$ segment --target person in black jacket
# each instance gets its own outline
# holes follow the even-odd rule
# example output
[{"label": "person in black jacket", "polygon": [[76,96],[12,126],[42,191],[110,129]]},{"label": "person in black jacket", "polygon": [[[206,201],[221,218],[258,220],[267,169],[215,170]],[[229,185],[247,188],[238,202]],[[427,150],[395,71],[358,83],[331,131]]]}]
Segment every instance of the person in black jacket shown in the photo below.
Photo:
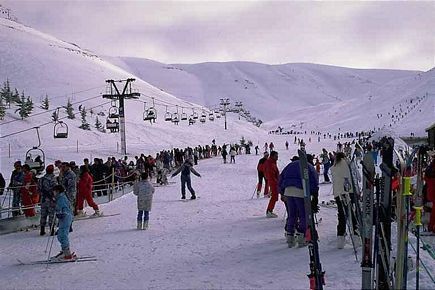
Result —
[{"label": "person in black jacket", "polygon": [[173,173],[171,177],[174,177],[181,172],[181,184],[182,198],[180,199],[185,199],[185,191],[186,183],[191,195],[191,199],[196,199],[196,195],[194,190],[191,186],[191,179],[190,175],[191,171],[195,176],[201,177],[201,176],[193,167],[193,163],[191,159],[186,159],[184,163]]},{"label": "person in black jacket", "polygon": [[6,184],[5,180],[2,174],[0,172],[0,195],[3,195]]}]

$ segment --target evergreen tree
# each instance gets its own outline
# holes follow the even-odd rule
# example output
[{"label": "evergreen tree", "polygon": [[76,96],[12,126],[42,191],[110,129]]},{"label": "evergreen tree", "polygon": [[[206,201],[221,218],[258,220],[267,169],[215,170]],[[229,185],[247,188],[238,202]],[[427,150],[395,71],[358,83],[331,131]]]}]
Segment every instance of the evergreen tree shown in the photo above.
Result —
[{"label": "evergreen tree", "polygon": [[15,87],[14,93],[12,93],[11,99],[11,103],[18,103],[20,100],[20,96],[17,89]]},{"label": "evergreen tree", "polygon": [[101,122],[99,121],[98,116],[97,116],[95,120],[95,128],[99,131],[105,133],[105,130]]},{"label": "evergreen tree", "polygon": [[18,113],[22,120],[23,120],[29,116],[27,107],[28,108],[26,99],[23,92],[20,99],[16,102],[18,107],[15,111],[15,113],[19,112]]},{"label": "evergreen tree", "polygon": [[30,96],[28,96],[26,100],[26,110],[28,115],[30,115],[32,112],[34,108],[33,100],[32,100]]},{"label": "evergreen tree", "polygon": [[82,124],[78,127],[84,130],[90,130],[90,125],[87,121],[86,119],[87,113],[85,107],[82,107],[81,111],[80,112],[81,116],[81,120]]},{"label": "evergreen tree", "polygon": [[8,80],[4,83],[3,87],[0,92],[0,97],[3,101],[4,100],[5,105],[7,105],[10,109],[10,105],[13,100],[13,96],[12,92],[10,88],[9,80]]},{"label": "evergreen tree", "polygon": [[51,117],[53,118],[51,119],[55,122],[57,122],[59,118],[57,111],[54,111]]},{"label": "evergreen tree", "polygon": [[75,116],[73,110],[74,112],[74,109],[70,101],[70,100],[69,98],[66,106],[64,106],[64,107],[66,111],[67,115],[67,118],[70,119],[75,119]]},{"label": "evergreen tree", "polygon": [[45,110],[48,110],[49,108],[49,99],[47,93],[41,105],[41,108]]},{"label": "evergreen tree", "polygon": [[6,113],[6,109],[4,105],[3,104],[3,100],[4,99],[0,98],[0,120],[3,120]]}]

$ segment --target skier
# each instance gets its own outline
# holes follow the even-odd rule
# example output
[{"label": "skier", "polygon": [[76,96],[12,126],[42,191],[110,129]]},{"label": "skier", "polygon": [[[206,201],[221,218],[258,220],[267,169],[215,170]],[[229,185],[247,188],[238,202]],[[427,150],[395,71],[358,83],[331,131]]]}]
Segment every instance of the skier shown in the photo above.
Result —
[{"label": "skier", "polygon": [[227,162],[227,159],[226,158],[228,154],[226,149],[226,145],[223,145],[222,150],[221,156],[222,154],[224,164],[228,163]]},{"label": "skier", "polygon": [[259,148],[257,144],[255,147],[255,151],[256,153],[254,154],[258,155]]},{"label": "skier", "polygon": [[181,172],[181,189],[182,195],[181,199],[186,199],[185,194],[185,190],[186,184],[191,194],[191,198],[192,200],[196,199],[196,195],[194,190],[191,186],[191,180],[190,173],[192,173],[197,176],[200,177],[202,176],[193,168],[193,164],[192,160],[188,159],[186,159],[184,163],[173,173],[171,177],[174,177]]},{"label": "skier", "polygon": [[57,183],[56,178],[54,174],[54,166],[50,164],[46,168],[46,173],[38,182],[38,190],[41,195],[41,207],[40,230],[40,234],[41,236],[45,235],[45,229],[47,221],[47,216],[49,221],[49,228],[51,229],[50,234],[54,236],[54,216],[56,204],[55,198],[53,192],[54,187]]},{"label": "skier", "polygon": [[60,243],[61,247],[61,252],[53,258],[55,259],[60,260],[71,260],[75,258],[72,254],[70,250],[69,243],[69,230],[72,224],[73,214],[71,209],[70,202],[65,193],[65,188],[61,185],[57,185],[53,187],[53,193],[56,199],[56,207],[55,211],[58,221],[58,225],[57,238]]},{"label": "skier", "polygon": [[269,147],[270,152],[272,152],[274,150],[274,146],[273,142],[270,142]]},{"label": "skier", "polygon": [[20,190],[21,194],[21,198],[24,209],[24,213],[26,217],[32,217],[36,215],[34,205],[39,204],[39,194],[37,190],[37,184],[35,180],[34,173],[30,170],[30,166],[27,164],[23,164],[23,185]]},{"label": "skier", "polygon": [[82,217],[86,215],[83,211],[84,200],[86,200],[87,204],[93,208],[94,212],[93,216],[101,216],[98,205],[94,201],[92,197],[93,179],[89,172],[88,166],[81,167],[81,171],[78,184],[77,201],[76,209],[78,217]]},{"label": "skier", "polygon": [[265,142],[264,147],[264,151],[268,151],[269,147],[267,142]]},{"label": "skier", "polygon": [[279,217],[273,212],[277,199],[278,201],[278,185],[279,171],[277,165],[278,156],[278,152],[272,151],[270,154],[269,158],[265,161],[264,166],[264,173],[270,189],[271,194],[271,198],[268,205],[266,212],[266,216],[269,218],[274,218]]},{"label": "skier", "polygon": [[235,163],[236,150],[235,149],[233,146],[231,146],[229,154],[230,154],[230,163]]},{"label": "skier", "polygon": [[77,192],[76,185],[76,174],[71,170],[71,166],[69,162],[64,162],[62,168],[62,184],[65,190],[66,195],[69,201],[70,201],[71,209],[75,214],[76,193]]},{"label": "skier", "polygon": [[264,154],[263,158],[260,159],[257,166],[258,179],[257,190],[257,198],[259,198],[261,191],[262,187],[262,183],[263,179],[265,180],[264,195],[264,197],[268,197],[269,193],[269,187],[266,179],[264,173],[264,168],[265,162],[268,158],[269,157],[269,153],[268,152],[264,152]]},{"label": "skier", "polygon": [[137,229],[140,230],[142,229],[145,230],[148,228],[149,217],[149,213],[151,209],[152,203],[152,198],[155,190],[151,183],[148,181],[148,173],[144,172],[140,174],[142,179],[135,183],[133,188],[133,192],[137,197],[137,205],[138,209],[137,222]]},{"label": "skier", "polygon": [[5,180],[2,174],[0,172],[0,195],[3,195],[6,184]]},{"label": "skier", "polygon": [[12,216],[15,217],[21,214],[19,209],[21,201],[21,196],[20,189],[23,184],[23,181],[24,175],[22,171],[22,166],[20,161],[16,161],[14,164],[14,170],[13,170],[10,178],[9,189],[12,189],[13,193],[13,197],[12,206],[14,209],[12,212]]},{"label": "skier", "polygon": [[331,164],[330,163],[329,155],[326,149],[324,147],[322,150],[322,154],[320,155],[321,161],[322,159],[323,168],[324,182],[326,183],[330,183],[330,180],[328,175],[329,169]]},{"label": "skier", "polygon": [[[294,247],[297,243],[300,248],[301,247],[305,246],[305,233],[307,228],[307,224],[305,212],[304,193],[303,189],[300,165],[299,157],[294,156],[291,161],[283,170],[280,176],[279,189],[283,200],[285,201],[287,213],[287,219],[285,231],[287,242],[289,247]],[[307,153],[309,175],[310,189],[312,198],[311,203],[313,213],[317,213],[319,209],[318,204],[318,193],[319,189],[318,180],[318,175],[314,167],[311,163],[313,157]]]},{"label": "skier", "polygon": [[425,179],[427,191],[427,198],[429,202],[432,202],[432,206],[428,228],[428,231],[431,232],[435,233],[435,153],[433,153],[431,162],[428,166],[425,171]]},{"label": "skier", "polygon": [[285,143],[286,150],[290,149],[289,148],[289,144],[287,140]]},{"label": "skier", "polygon": [[[338,152],[335,157],[335,161],[332,167],[333,191],[334,198],[337,205],[338,213],[337,238],[337,249],[343,249],[345,244],[346,222],[346,212],[350,212],[351,217],[348,214],[348,219],[352,217],[353,233],[349,233],[353,236],[354,243],[361,240],[358,235],[357,221],[352,210],[348,211],[351,206],[351,201],[354,197],[354,192],[352,187],[351,178],[348,162],[343,152]],[[359,246],[359,243],[355,245]]]}]

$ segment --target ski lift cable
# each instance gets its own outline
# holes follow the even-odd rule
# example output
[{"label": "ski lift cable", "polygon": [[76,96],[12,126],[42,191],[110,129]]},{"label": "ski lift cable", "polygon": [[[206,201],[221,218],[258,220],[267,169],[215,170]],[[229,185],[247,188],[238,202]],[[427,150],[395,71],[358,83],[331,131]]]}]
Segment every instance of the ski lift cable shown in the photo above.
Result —
[{"label": "ski lift cable", "polygon": [[[36,113],[31,115],[28,117],[26,118],[30,118],[45,114],[53,112],[63,107],[56,107],[56,108],[48,110],[44,110],[43,112]],[[82,103],[101,97],[101,95],[97,95],[99,96],[94,96],[86,99],[71,103],[71,105],[81,104]],[[11,120],[6,122],[2,122],[1,121],[0,126],[8,124],[19,121],[23,121],[20,119],[15,119],[17,120]]]},{"label": "ski lift cable", "polygon": [[[0,139],[1,139],[15,135],[16,135],[32,130],[36,127],[43,127],[45,126],[54,124],[59,121],[68,118],[68,116],[65,116],[61,118],[56,119],[58,120],[56,121],[51,121],[29,128],[14,132],[1,136],[0,135]],[[86,109],[91,109],[110,104],[110,100],[109,102],[105,102],[88,108]],[[79,112],[77,112],[73,114],[75,116],[81,113]]]},{"label": "ski lift cable", "polygon": [[[141,98],[142,96],[147,98],[154,99],[156,105],[159,105],[163,107],[169,106],[167,107],[175,108],[178,106],[179,108],[190,109],[202,109],[203,107],[204,106],[196,105],[186,101],[182,101],[187,105],[184,106],[166,101],[158,99],[157,99],[154,97],[149,96],[145,94],[141,93]],[[211,109],[208,110],[211,111]]]}]

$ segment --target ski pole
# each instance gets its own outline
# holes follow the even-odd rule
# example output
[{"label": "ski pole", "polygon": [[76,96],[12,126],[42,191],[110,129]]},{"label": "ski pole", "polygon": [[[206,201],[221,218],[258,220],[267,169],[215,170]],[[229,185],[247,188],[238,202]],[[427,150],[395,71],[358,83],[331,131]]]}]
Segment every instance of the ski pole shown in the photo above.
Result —
[{"label": "ski pole", "polygon": [[416,256],[417,254],[416,261],[416,290],[419,290],[419,276],[420,268],[419,270],[420,258],[420,226],[422,225],[421,220],[422,211],[423,207],[415,206],[414,208],[416,212],[415,218],[415,222],[417,233],[416,238],[417,236],[417,246],[416,244],[417,251]]},{"label": "ski pole", "polygon": [[[50,259],[50,257],[53,244],[55,235],[54,233],[53,236],[50,237],[52,237],[51,242],[49,249],[48,255],[47,258],[47,263]],[[54,226],[56,223],[56,216],[54,216],[53,221],[52,230],[54,230]],[[51,231],[50,234],[51,236]]]},{"label": "ski pole", "polygon": [[257,191],[257,187],[255,187],[253,193],[251,197],[251,199],[254,199],[254,197]]}]

